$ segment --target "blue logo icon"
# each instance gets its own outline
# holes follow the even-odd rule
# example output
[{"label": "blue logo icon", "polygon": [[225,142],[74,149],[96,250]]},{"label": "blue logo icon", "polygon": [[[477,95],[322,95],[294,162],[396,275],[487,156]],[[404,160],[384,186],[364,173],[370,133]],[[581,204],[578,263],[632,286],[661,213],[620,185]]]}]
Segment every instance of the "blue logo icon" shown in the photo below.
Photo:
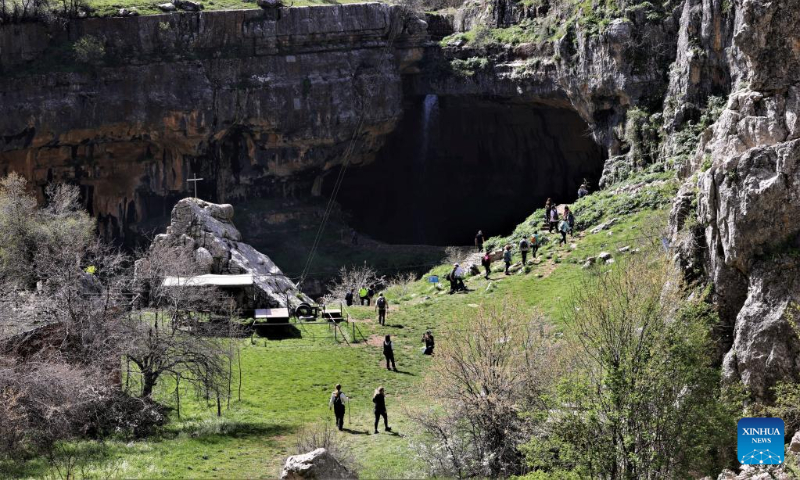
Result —
[{"label": "blue logo icon", "polygon": [[737,429],[738,437],[738,444],[737,455],[740,463],[748,465],[770,465],[781,464],[784,459],[784,438],[785,426],[783,420],[778,418],[741,418],[738,423]]}]

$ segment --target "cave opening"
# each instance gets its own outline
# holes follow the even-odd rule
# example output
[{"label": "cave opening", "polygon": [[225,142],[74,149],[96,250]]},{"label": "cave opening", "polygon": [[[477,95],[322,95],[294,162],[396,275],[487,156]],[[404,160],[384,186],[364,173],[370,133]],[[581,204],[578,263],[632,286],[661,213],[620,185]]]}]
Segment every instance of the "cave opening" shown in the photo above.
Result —
[{"label": "cave opening", "polygon": [[[405,106],[403,118],[371,164],[362,167],[350,166],[337,199],[354,229],[390,244],[469,245],[479,228],[488,236],[507,234],[550,197],[557,203],[569,203],[577,198],[577,190],[584,179],[596,186],[606,158],[605,150],[590,137],[588,126],[573,109],[548,105],[503,103],[489,98],[462,97],[440,97],[429,95],[416,98]],[[334,182],[325,182],[322,193],[329,195]]]}]

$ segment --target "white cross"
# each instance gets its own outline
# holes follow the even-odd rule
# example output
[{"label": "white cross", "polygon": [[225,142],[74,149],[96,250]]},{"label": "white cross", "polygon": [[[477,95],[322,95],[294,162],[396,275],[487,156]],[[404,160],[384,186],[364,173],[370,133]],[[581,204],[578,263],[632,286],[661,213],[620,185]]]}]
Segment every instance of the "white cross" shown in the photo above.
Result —
[{"label": "white cross", "polygon": [[187,182],[194,182],[194,198],[197,199],[197,182],[204,180],[203,178],[197,178],[195,173],[191,179],[187,179]]}]

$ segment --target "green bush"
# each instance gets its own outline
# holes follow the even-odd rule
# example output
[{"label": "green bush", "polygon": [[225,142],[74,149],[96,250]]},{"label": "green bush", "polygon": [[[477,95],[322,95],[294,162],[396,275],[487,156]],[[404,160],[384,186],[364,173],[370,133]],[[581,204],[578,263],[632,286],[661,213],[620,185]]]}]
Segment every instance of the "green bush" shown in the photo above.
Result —
[{"label": "green bush", "polygon": [[735,436],[730,436],[742,411],[743,396],[739,388],[720,388],[720,372],[714,365],[711,331],[718,319],[713,309],[699,299],[676,310],[684,293],[678,289],[679,277],[669,259],[657,254],[643,254],[639,257],[629,257],[624,266],[602,275],[591,276],[576,288],[571,308],[565,309],[566,332],[574,368],[562,378],[553,392],[546,422],[542,422],[541,430],[523,449],[530,468],[542,471],[570,471],[582,477],[607,478],[686,478],[716,473],[735,462]]},{"label": "green bush", "polygon": [[104,59],[106,54],[104,40],[100,38],[90,35],[85,35],[76,41],[73,45],[73,52],[75,57],[79,62],[91,64],[96,64],[102,62]]}]

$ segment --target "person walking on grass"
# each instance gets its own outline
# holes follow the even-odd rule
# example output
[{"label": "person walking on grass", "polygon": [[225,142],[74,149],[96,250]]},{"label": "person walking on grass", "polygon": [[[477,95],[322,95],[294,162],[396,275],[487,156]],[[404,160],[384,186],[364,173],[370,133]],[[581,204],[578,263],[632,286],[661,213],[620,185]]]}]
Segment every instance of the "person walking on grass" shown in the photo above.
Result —
[{"label": "person walking on grass", "polygon": [[535,231],[531,237],[530,241],[532,256],[535,260],[541,242],[541,238],[537,230],[533,230]]},{"label": "person walking on grass", "polygon": [[492,262],[491,255],[488,251],[483,255],[482,260],[482,265],[485,269],[485,277],[488,281],[491,271],[491,264]]},{"label": "person walking on grass", "polygon": [[510,274],[509,270],[512,260],[512,258],[511,245],[507,245],[504,250],[503,257],[505,265],[505,275],[509,275]]},{"label": "person walking on grass", "polygon": [[385,394],[384,387],[381,386],[375,391],[372,399],[374,406],[374,413],[375,417],[374,424],[374,433],[378,435],[378,425],[380,417],[383,416],[385,431],[391,433],[391,429],[388,425],[387,411],[385,401]]},{"label": "person walking on grass", "polygon": [[376,302],[376,309],[378,313],[378,319],[381,326],[385,325],[387,307],[388,303],[382,292],[380,293]]},{"label": "person walking on grass", "polygon": [[559,241],[559,245],[566,244],[567,236],[568,231],[569,233],[569,225],[567,221],[562,219],[559,225],[558,230],[561,235],[561,239]]},{"label": "person walking on grass", "polygon": [[366,304],[368,307],[370,304],[369,292],[368,290],[363,284],[359,290],[360,305],[362,306]]},{"label": "person walking on grass", "polygon": [[522,258],[522,262],[523,268],[527,263],[527,255],[530,248],[530,244],[527,238],[523,237],[519,243],[519,247],[521,254]]},{"label": "person walking on grass", "polygon": [[329,401],[329,410],[332,406],[335,415],[337,430],[343,430],[345,411],[346,410],[345,403],[349,401],[349,399],[341,390],[341,385],[337,383]]},{"label": "person walking on grass", "polygon": [[482,252],[483,250],[484,240],[484,236],[481,229],[476,233],[475,240],[475,245],[476,247],[478,252]]},{"label": "person walking on grass", "polygon": [[345,296],[345,303],[348,307],[353,305],[354,299],[354,292],[351,288]]},{"label": "person walking on grass", "polygon": [[567,223],[569,227],[569,232],[570,236],[574,237],[574,229],[575,219],[574,215],[567,205],[565,206],[564,215],[564,219]]},{"label": "person walking on grass", "polygon": [[548,231],[552,232],[554,230],[558,231],[558,222],[559,224],[558,212],[557,208],[554,204],[551,208],[550,213],[550,221],[549,226],[550,230]]},{"label": "person walking on grass", "polygon": [[433,355],[435,344],[434,337],[429,329],[422,337],[422,342],[425,343],[425,347],[423,349],[423,355]]},{"label": "person walking on grass", "polygon": [[[386,366],[387,370],[392,370],[397,371],[393,351],[393,343],[391,340],[390,335],[386,335],[383,344],[383,354],[386,360]],[[391,362],[391,368],[389,367]]]}]

